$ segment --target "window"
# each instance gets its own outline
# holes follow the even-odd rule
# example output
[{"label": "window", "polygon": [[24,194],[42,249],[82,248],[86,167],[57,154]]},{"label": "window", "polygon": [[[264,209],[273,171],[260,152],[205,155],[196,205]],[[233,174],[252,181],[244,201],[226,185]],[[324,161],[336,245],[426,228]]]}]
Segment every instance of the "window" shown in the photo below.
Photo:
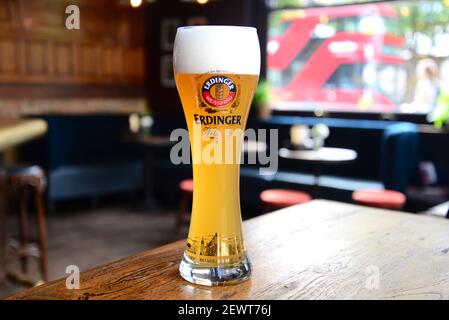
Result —
[{"label": "window", "polygon": [[[449,42],[449,0],[399,1],[384,1],[358,4],[354,1],[334,0],[269,0],[272,9],[269,18],[269,24],[267,50],[267,79],[272,91],[273,109],[282,110],[354,112],[405,113],[427,114],[433,110],[442,91],[449,90]],[[341,7],[334,5],[352,3]]]}]

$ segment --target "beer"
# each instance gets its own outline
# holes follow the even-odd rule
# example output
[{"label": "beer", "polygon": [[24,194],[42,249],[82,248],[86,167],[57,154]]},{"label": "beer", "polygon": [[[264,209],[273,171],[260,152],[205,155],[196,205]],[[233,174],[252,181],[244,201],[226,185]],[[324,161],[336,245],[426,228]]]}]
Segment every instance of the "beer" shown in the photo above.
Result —
[{"label": "beer", "polygon": [[[241,136],[237,135],[234,147],[226,148],[224,141],[226,134],[232,134],[234,129],[243,130],[246,123],[242,120],[247,119],[251,98],[258,79],[256,75],[233,75],[229,74],[223,75],[230,79],[234,79],[234,83],[238,83],[239,99],[238,105],[233,106],[217,115],[209,113],[207,106],[197,106],[197,100],[187,93],[197,91],[198,86],[205,82],[210,75],[191,74],[180,74],[175,76],[179,92],[188,92],[182,95],[182,101],[190,135],[190,141],[195,141],[193,134],[194,130],[199,130],[202,135],[201,143],[192,143],[194,194],[192,216],[186,254],[192,261],[214,265],[222,263],[233,263],[241,261],[244,255],[244,247],[242,238],[239,196],[239,154],[241,147]],[[222,155],[216,163],[205,164],[202,151],[211,141],[221,144]],[[226,163],[225,152],[232,152],[232,163]],[[218,134],[222,141],[213,141]],[[208,134],[211,139],[202,139]],[[207,249],[208,255],[204,254]]]},{"label": "beer", "polygon": [[250,273],[250,265],[247,258],[243,239],[239,193],[240,150],[250,105],[258,80],[260,64],[260,51],[256,32],[254,28],[214,26],[193,27],[179,28],[175,39],[174,66],[176,83],[183,107],[191,143],[194,190],[191,220],[185,253],[180,268],[181,276],[191,282],[206,285],[220,285],[246,280]]}]

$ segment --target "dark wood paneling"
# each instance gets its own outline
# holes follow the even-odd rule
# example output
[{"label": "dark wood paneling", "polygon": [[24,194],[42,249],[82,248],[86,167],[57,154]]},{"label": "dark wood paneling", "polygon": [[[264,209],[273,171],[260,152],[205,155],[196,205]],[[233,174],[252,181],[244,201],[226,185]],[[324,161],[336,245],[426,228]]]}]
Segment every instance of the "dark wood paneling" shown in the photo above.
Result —
[{"label": "dark wood paneling", "polygon": [[77,60],[79,61],[78,72],[81,77],[88,77],[95,78],[99,72],[98,67],[98,63],[100,55],[97,47],[90,45],[85,44],[80,46],[77,52],[78,54]]},{"label": "dark wood paneling", "polygon": [[104,98],[115,97],[143,97],[145,92],[142,86],[116,85],[70,85],[64,84],[54,85],[16,84],[0,85],[0,97],[11,99],[22,99],[26,98],[37,99],[65,98],[70,97],[80,97],[91,98],[100,97]]},{"label": "dark wood paneling", "polygon": [[17,44],[13,38],[0,38],[0,72],[3,74],[12,75],[16,73],[18,69],[17,64]]},{"label": "dark wood paneling", "polygon": [[9,29],[13,28],[14,24],[14,12],[13,5],[12,1],[0,1],[0,28]]},{"label": "dark wood paneling", "polygon": [[[31,75],[36,75],[43,76],[48,73],[47,49],[45,41],[41,40],[30,40],[32,41],[27,41],[26,46],[26,50],[27,62],[26,60],[27,72]],[[24,76],[22,81],[26,81],[26,76]]]},{"label": "dark wood paneling", "polygon": [[75,76],[74,71],[74,63],[73,46],[68,43],[54,43],[53,46],[52,59],[51,59],[53,67],[52,73],[56,75],[66,77],[71,76]]},{"label": "dark wood paneling", "polygon": [[[71,1],[61,0],[0,0],[0,85],[36,85],[53,86],[58,91],[60,83],[71,86],[85,86],[85,85],[122,87],[131,86],[142,86],[145,79],[144,28],[142,11],[130,8],[126,3],[119,6],[119,0],[75,0]],[[71,4],[79,5],[81,14],[81,30],[67,30],[65,26],[66,16],[65,7]],[[7,93],[5,97],[12,96]]]}]

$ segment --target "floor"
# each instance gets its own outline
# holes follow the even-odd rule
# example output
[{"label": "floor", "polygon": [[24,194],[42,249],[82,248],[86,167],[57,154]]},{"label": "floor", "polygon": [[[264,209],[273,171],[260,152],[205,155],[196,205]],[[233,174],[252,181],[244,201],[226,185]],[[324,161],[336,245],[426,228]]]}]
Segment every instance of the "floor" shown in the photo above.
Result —
[{"label": "floor", "polygon": [[[143,210],[131,209],[127,205],[104,206],[96,209],[84,209],[58,214],[54,213],[47,215],[49,280],[57,279],[65,276],[66,266],[75,265],[79,267],[81,271],[137,253],[187,236],[187,227],[178,234],[174,234],[175,213],[169,210],[162,210],[151,213]],[[7,281],[0,289],[0,297],[5,296],[24,289],[24,287]],[[15,216],[9,215],[7,224],[9,235],[13,235],[17,229]],[[30,275],[34,280],[38,280],[37,265],[36,261],[31,261]],[[19,271],[18,262],[11,262],[8,266],[8,270]]]}]

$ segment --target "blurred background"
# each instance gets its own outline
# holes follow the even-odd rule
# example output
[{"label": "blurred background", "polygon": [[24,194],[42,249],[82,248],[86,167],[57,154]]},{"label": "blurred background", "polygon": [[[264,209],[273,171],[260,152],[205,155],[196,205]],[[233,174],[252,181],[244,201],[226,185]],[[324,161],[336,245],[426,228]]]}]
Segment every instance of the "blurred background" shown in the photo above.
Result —
[{"label": "blurred background", "polygon": [[[241,171],[241,198],[243,220],[291,204],[321,198],[393,209],[445,218],[449,207],[449,128],[449,1],[261,0],[0,0],[0,173],[2,204],[0,216],[0,296],[65,276],[67,265],[75,265],[84,270],[187,236],[189,212],[192,194],[190,165],[173,165],[168,157],[173,143],[168,138],[173,129],[187,127],[174,82],[172,66],[173,42],[177,27],[202,24],[255,26],[258,30],[262,54],[262,70],[247,128],[279,130],[279,167],[276,175],[260,176],[259,164],[243,165]],[[267,150],[265,145],[247,143],[244,152],[249,153]],[[357,197],[367,191],[376,192],[375,200]]]}]

